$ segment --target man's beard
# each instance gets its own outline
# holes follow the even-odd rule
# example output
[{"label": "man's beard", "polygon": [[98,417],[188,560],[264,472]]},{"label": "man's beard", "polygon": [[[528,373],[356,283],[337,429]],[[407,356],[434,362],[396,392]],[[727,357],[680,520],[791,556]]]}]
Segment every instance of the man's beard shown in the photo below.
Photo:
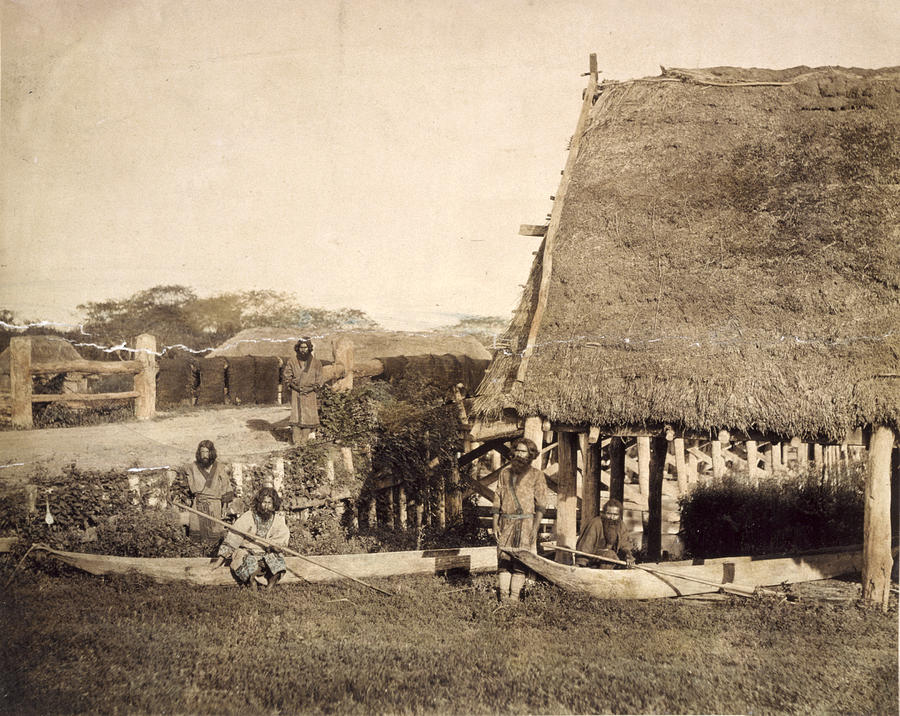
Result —
[{"label": "man's beard", "polygon": [[202,457],[197,458],[197,464],[201,467],[205,469],[212,465],[214,458],[210,455],[205,458],[201,456]]},{"label": "man's beard", "polygon": [[513,470],[517,473],[522,473],[526,471],[530,465],[530,461],[528,458],[516,457],[512,457],[511,463]]},{"label": "man's beard", "polygon": [[262,520],[267,520],[274,514],[274,510],[266,510],[262,508],[258,508],[257,513]]}]

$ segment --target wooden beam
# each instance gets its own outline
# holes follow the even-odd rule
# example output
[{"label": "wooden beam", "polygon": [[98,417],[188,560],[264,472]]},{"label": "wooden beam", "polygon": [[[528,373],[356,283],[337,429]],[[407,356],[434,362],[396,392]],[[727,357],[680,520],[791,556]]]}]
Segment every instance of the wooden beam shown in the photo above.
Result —
[{"label": "wooden beam", "polygon": [[647,497],[649,493],[650,467],[651,455],[650,457],[651,443],[651,438],[642,436],[637,438],[638,462],[638,478],[640,493],[642,496]]},{"label": "wooden beam", "polygon": [[601,446],[596,440],[590,443],[588,435],[583,433],[579,435],[583,464],[582,498],[581,511],[581,529],[600,513],[600,498],[602,482],[601,477]]},{"label": "wooden beam", "polygon": [[890,512],[891,496],[891,454],[894,442],[894,434],[888,427],[876,426],[873,431],[869,448],[868,469],[864,493],[864,517],[862,587],[862,596],[864,601],[880,607],[886,612],[888,608],[890,580],[892,566],[891,543],[891,516]]},{"label": "wooden beam", "polygon": [[625,458],[625,448],[624,439],[620,437],[614,437],[610,439],[608,447],[610,466],[610,499],[616,499],[624,503]]},{"label": "wooden beam", "polygon": [[128,392],[110,393],[91,393],[79,394],[75,393],[55,394],[33,394],[30,401],[34,403],[43,402],[93,402],[110,400],[131,399],[140,397],[141,393],[137,391],[126,391]]},{"label": "wooden beam", "polygon": [[546,224],[542,225],[522,224],[519,228],[519,235],[531,237],[542,237],[546,235],[548,228]]},{"label": "wooden beam", "polygon": [[32,347],[31,338],[26,336],[13,336],[10,341],[9,351],[10,355],[11,407],[11,420],[14,427],[28,429],[33,428],[32,399]]},{"label": "wooden beam", "polygon": [[71,360],[69,361],[58,361],[41,363],[32,365],[32,375],[38,375],[56,374],[70,372],[97,374],[136,374],[143,368],[139,360],[119,361],[105,361]]},{"label": "wooden beam", "polygon": [[685,495],[689,488],[687,472],[687,468],[685,460],[684,438],[675,438],[673,441],[673,447],[674,457],[679,493],[679,495]]},{"label": "wooden beam", "polygon": [[135,400],[134,409],[135,417],[139,420],[151,419],[155,416],[156,406],[156,386],[157,368],[156,351],[157,347],[156,338],[149,334],[141,334],[134,340],[137,353],[137,361],[141,366],[141,370],[134,377],[134,389],[138,394]]},{"label": "wooden beam", "polygon": [[646,542],[648,559],[652,561],[658,561],[661,555],[662,515],[662,491],[665,468],[665,458],[668,448],[668,443],[664,437],[654,437],[649,447],[650,458],[649,473],[648,515]]},{"label": "wooden beam", "polygon": [[490,452],[496,450],[510,440],[509,438],[496,438],[483,443],[479,446],[462,455],[458,460],[458,466],[463,467],[471,463]]},{"label": "wooden beam", "polygon": [[758,461],[758,447],[756,441],[746,441],[745,446],[746,448],[748,476],[749,484],[755,486],[759,486]]},{"label": "wooden beam", "polygon": [[[533,441],[539,451],[542,451],[543,440],[544,436],[542,426],[542,419],[536,416],[532,416],[525,419],[524,433],[524,437]],[[533,461],[532,466],[541,469],[542,459],[540,455]]]},{"label": "wooden beam", "polygon": [[537,336],[546,306],[552,272],[552,256],[555,238],[559,225],[567,191],[579,151],[581,140],[593,103],[597,84],[596,77],[592,75],[585,91],[582,106],[573,136],[566,163],[553,206],[547,231],[542,246],[542,270],[535,309],[531,322],[525,348],[518,369],[516,378],[517,382],[523,382],[527,371],[527,366],[534,349]]},{"label": "wooden beam", "polygon": [[558,544],[567,547],[574,547],[577,540],[577,526],[576,522],[577,508],[577,486],[576,463],[577,436],[573,434],[560,434],[558,443],[559,467],[557,478],[558,485],[557,498],[557,504],[556,539]]}]

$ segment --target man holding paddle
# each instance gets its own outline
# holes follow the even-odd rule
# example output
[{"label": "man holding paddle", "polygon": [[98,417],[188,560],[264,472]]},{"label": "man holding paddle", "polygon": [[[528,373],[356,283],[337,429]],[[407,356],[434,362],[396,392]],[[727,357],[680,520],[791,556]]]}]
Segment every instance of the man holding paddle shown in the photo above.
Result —
[{"label": "man holding paddle", "polygon": [[[273,487],[262,487],[254,499],[253,507],[240,516],[234,524],[235,531],[230,531],[220,547],[218,557],[211,569],[217,569],[230,557],[232,572],[240,582],[256,590],[257,586],[256,576],[267,577],[267,588],[275,587],[287,568],[284,558],[279,549],[288,545],[290,534],[283,516],[278,512],[282,501]],[[254,541],[253,536],[259,536],[263,541]]]}]

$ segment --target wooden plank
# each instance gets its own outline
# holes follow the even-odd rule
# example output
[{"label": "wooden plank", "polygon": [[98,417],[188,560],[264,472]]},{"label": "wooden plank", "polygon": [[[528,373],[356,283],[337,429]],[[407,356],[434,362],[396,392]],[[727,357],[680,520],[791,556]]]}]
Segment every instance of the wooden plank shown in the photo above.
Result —
[{"label": "wooden plank", "polygon": [[548,229],[548,225],[542,225],[522,224],[519,228],[519,235],[531,237],[542,237],[546,235]]},{"label": "wooden plank", "polygon": [[758,486],[759,482],[758,460],[757,443],[756,441],[746,441],[747,461],[748,478],[751,485]]},{"label": "wooden plank", "polygon": [[[542,426],[542,419],[537,416],[530,416],[525,419],[524,432],[524,437],[533,441],[539,451],[542,450],[544,436]],[[532,466],[541,469],[542,459],[540,455],[532,462]]]},{"label": "wooden plank", "polygon": [[725,463],[722,454],[722,443],[718,440],[713,440],[711,443],[712,467],[713,476],[716,478],[721,478],[725,472]]},{"label": "wooden plank", "polygon": [[68,361],[58,361],[36,364],[32,365],[32,374],[54,374],[72,372],[95,374],[136,374],[143,368],[139,360],[119,361],[104,361],[70,360]]},{"label": "wooden plank", "polygon": [[59,394],[33,394],[30,401],[34,403],[41,402],[90,402],[136,398],[140,396],[139,391],[127,391],[129,392],[111,393],[100,393],[78,394],[73,393]]},{"label": "wooden plank", "polygon": [[552,209],[550,221],[542,246],[542,270],[535,309],[531,322],[524,351],[518,369],[516,378],[517,382],[523,382],[527,371],[527,366],[533,351],[547,301],[552,271],[552,257],[555,235],[558,230],[568,188],[580,147],[581,141],[593,103],[597,84],[596,79],[592,76],[585,91],[582,105],[563,173]]},{"label": "wooden plank", "polygon": [[891,544],[891,515],[890,511],[891,497],[891,454],[894,442],[893,430],[883,426],[876,426],[872,433],[869,449],[868,467],[864,493],[864,514],[862,584],[862,597],[866,602],[881,607],[884,612],[888,611],[890,578],[892,565]]},{"label": "wooden plank", "polygon": [[14,427],[28,429],[33,428],[32,401],[32,349],[31,338],[26,336],[13,336],[10,341],[9,351],[10,357],[11,403],[11,420]]}]

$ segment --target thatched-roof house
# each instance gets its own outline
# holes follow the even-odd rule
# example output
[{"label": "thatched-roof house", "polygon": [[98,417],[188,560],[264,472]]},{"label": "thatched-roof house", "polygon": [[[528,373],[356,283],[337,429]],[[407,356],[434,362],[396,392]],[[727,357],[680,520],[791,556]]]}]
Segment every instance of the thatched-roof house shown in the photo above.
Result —
[{"label": "thatched-roof house", "polygon": [[559,429],[606,435],[716,435],[721,428],[743,436],[842,442],[855,429],[876,426],[900,429],[900,232],[897,221],[900,180],[900,69],[795,68],[781,71],[716,68],[699,71],[666,70],[660,77],[590,85],[545,239],[503,343],[480,388],[475,407],[482,419],[540,419]]},{"label": "thatched-roof house", "polygon": [[[354,348],[354,355],[357,362],[390,357],[449,354],[483,360],[490,359],[490,352],[472,336],[437,333],[416,333],[381,331],[343,331],[311,336],[314,343],[316,356],[322,361],[333,361],[333,340],[342,337],[350,340]],[[211,352],[207,357],[248,355],[289,357],[292,353],[294,344],[303,334],[291,329],[271,328],[255,328],[242,331]]]},{"label": "thatched-roof house", "polygon": [[[81,360],[82,357],[69,341],[59,336],[47,335],[36,335],[31,337],[32,364],[52,363]],[[7,393],[10,389],[10,350],[7,346],[0,354],[0,391]]]}]

